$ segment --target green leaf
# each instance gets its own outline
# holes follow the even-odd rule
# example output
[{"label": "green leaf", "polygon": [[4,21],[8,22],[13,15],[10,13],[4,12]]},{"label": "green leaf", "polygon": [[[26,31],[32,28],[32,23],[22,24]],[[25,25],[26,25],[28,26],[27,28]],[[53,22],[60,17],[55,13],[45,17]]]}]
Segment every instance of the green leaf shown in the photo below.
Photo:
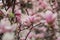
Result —
[{"label": "green leaf", "polygon": [[9,15],[10,18],[13,18],[14,16],[15,15],[11,12]]}]

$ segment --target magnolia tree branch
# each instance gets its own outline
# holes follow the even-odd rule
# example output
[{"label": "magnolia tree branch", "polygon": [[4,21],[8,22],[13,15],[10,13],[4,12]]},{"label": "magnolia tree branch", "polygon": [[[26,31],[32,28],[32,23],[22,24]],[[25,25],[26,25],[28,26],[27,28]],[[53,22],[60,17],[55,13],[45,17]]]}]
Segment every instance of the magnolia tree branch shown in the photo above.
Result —
[{"label": "magnolia tree branch", "polygon": [[28,37],[30,33],[33,28],[33,24],[31,24],[30,30],[25,38],[25,40],[27,40],[27,36]]},{"label": "magnolia tree branch", "polygon": [[15,4],[16,0],[12,0],[13,6],[12,11],[14,14]]},{"label": "magnolia tree branch", "polygon": [[18,35],[17,39],[20,40],[20,36],[19,36],[21,29],[20,31],[21,25],[21,24],[20,22],[19,28]]},{"label": "magnolia tree branch", "polygon": [[[32,27],[36,29],[36,25],[37,26],[41,24],[41,21],[38,25],[37,23],[35,26]],[[21,31],[31,28],[29,27],[27,28],[25,28],[21,30]],[[24,26],[25,26],[25,25],[24,24]]]}]

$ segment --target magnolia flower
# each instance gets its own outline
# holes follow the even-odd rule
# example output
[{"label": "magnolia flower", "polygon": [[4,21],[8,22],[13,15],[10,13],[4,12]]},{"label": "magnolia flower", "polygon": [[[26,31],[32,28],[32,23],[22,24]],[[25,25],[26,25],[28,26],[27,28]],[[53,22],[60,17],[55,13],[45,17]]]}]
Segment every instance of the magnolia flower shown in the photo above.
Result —
[{"label": "magnolia flower", "polygon": [[17,24],[13,24],[11,25],[10,21],[7,19],[9,18],[5,18],[1,20],[0,25],[0,32],[4,32],[2,33],[7,32],[15,31],[15,30],[18,25]]},{"label": "magnolia flower", "polygon": [[39,1],[40,8],[45,9],[47,7],[47,3],[44,1]]},{"label": "magnolia flower", "polygon": [[11,32],[15,31],[18,26],[17,24],[13,24],[9,26],[5,26],[4,28],[6,33],[7,32]]},{"label": "magnolia flower", "polygon": [[33,14],[34,20],[33,19],[34,23],[40,22],[42,16],[39,14],[35,14],[34,16]]},{"label": "magnolia flower", "polygon": [[40,21],[41,19],[42,18],[38,15],[39,16],[35,15],[33,16],[28,16],[24,21],[24,25],[31,25],[31,23],[36,23]]},{"label": "magnolia flower", "polygon": [[16,18],[19,23],[21,20],[21,10],[16,10],[15,13]]},{"label": "magnolia flower", "polygon": [[41,18],[40,17],[36,17],[35,19],[34,17],[34,23],[40,22]]},{"label": "magnolia flower", "polygon": [[47,12],[46,10],[46,16],[45,14],[46,18],[45,18],[47,23],[49,24],[53,24],[55,22],[57,15],[52,13],[52,12],[48,10]]},{"label": "magnolia flower", "polygon": [[29,26],[31,25],[31,22],[29,18],[25,18],[27,19],[24,19],[23,23],[24,25]]},{"label": "magnolia flower", "polygon": [[34,21],[34,17],[32,16],[28,16],[25,20],[24,18],[23,24],[25,25],[29,25],[30,27],[31,23],[35,22]]},{"label": "magnolia flower", "polygon": [[21,10],[16,10],[15,13],[16,16],[21,16]]}]

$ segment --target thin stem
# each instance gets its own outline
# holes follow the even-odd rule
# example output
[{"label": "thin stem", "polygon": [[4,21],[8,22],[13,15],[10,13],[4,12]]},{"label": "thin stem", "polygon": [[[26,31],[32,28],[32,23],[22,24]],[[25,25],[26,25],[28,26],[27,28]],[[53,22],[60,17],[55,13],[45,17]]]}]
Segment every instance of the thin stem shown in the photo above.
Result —
[{"label": "thin stem", "polygon": [[[35,26],[32,27],[34,28],[42,23],[38,23],[40,24],[36,24]],[[20,30],[22,31],[28,29],[30,27]]]},{"label": "thin stem", "polygon": [[26,10],[28,17],[29,15],[27,9]]},{"label": "thin stem", "polygon": [[[47,32],[50,34],[47,38],[46,36],[46,40],[56,40],[55,31],[53,27],[51,26],[49,28],[48,26]],[[49,32],[50,31],[52,32]]]},{"label": "thin stem", "polygon": [[20,35],[19,35],[21,31],[20,29],[21,27],[21,22],[20,24],[17,30],[18,30],[17,33],[17,40],[20,40]]},{"label": "thin stem", "polygon": [[32,30],[33,28],[33,23],[32,25],[29,32],[28,33],[25,39],[26,40],[27,40],[27,38]]},{"label": "thin stem", "polygon": [[12,10],[13,14],[14,13],[15,5],[16,0],[12,0],[13,5]]},{"label": "thin stem", "polygon": [[20,40],[20,35],[19,37],[20,31],[21,24],[20,23],[18,35],[18,40]]},{"label": "thin stem", "polygon": [[27,40],[27,38],[31,31],[33,27],[32,27],[28,33],[25,39],[26,40]]},{"label": "thin stem", "polygon": [[52,28],[52,33],[53,33],[51,37],[53,39],[51,40],[56,40],[55,31],[53,27]]},{"label": "thin stem", "polygon": [[6,7],[6,3],[5,5],[4,0],[2,0],[3,6],[3,8],[4,6],[6,11],[7,11]]}]

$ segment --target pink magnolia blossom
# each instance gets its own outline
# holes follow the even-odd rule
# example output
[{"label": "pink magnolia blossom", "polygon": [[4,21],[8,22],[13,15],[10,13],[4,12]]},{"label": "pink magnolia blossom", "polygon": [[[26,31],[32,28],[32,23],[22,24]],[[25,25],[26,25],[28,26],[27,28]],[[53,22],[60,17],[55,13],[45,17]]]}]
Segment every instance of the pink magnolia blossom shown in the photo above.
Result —
[{"label": "pink magnolia blossom", "polygon": [[41,18],[40,17],[36,17],[35,19],[34,17],[34,23],[40,22]]},{"label": "pink magnolia blossom", "polygon": [[16,18],[19,23],[21,20],[21,10],[16,10],[15,13]]},{"label": "pink magnolia blossom", "polygon": [[15,24],[12,24],[11,26],[10,20],[9,22],[8,18],[5,18],[1,20],[0,25],[0,33],[9,32],[11,32],[15,30],[17,28],[15,27],[19,25]]},{"label": "pink magnolia blossom", "polygon": [[34,16],[30,16],[28,17],[30,21],[30,22],[34,22]]},{"label": "pink magnolia blossom", "polygon": [[41,18],[41,15],[40,14],[36,14],[32,17],[34,17],[34,23],[40,22]]},{"label": "pink magnolia blossom", "polygon": [[5,26],[5,28],[4,26],[5,32],[10,32],[15,31],[18,25],[17,24],[13,24],[9,26]]},{"label": "pink magnolia blossom", "polygon": [[44,1],[40,1],[39,6],[40,4],[40,8],[45,9],[47,7],[47,3]]},{"label": "pink magnolia blossom", "polygon": [[31,22],[34,22],[42,20],[41,19],[41,15],[39,14],[33,14],[35,15],[31,16],[28,17]]},{"label": "pink magnolia blossom", "polygon": [[20,16],[21,18],[21,10],[16,10],[15,13],[16,16]]},{"label": "pink magnolia blossom", "polygon": [[51,24],[55,22],[56,18],[56,14],[54,14],[50,11],[47,11],[45,16],[47,17],[45,18],[47,23]]},{"label": "pink magnolia blossom", "polygon": [[42,18],[38,15],[39,16],[35,15],[33,16],[29,16],[24,20],[24,24],[27,25],[31,25],[31,23],[35,23],[40,21],[41,19]]},{"label": "pink magnolia blossom", "polygon": [[31,25],[30,19],[28,18],[26,18],[23,22],[23,24],[27,26]]}]

